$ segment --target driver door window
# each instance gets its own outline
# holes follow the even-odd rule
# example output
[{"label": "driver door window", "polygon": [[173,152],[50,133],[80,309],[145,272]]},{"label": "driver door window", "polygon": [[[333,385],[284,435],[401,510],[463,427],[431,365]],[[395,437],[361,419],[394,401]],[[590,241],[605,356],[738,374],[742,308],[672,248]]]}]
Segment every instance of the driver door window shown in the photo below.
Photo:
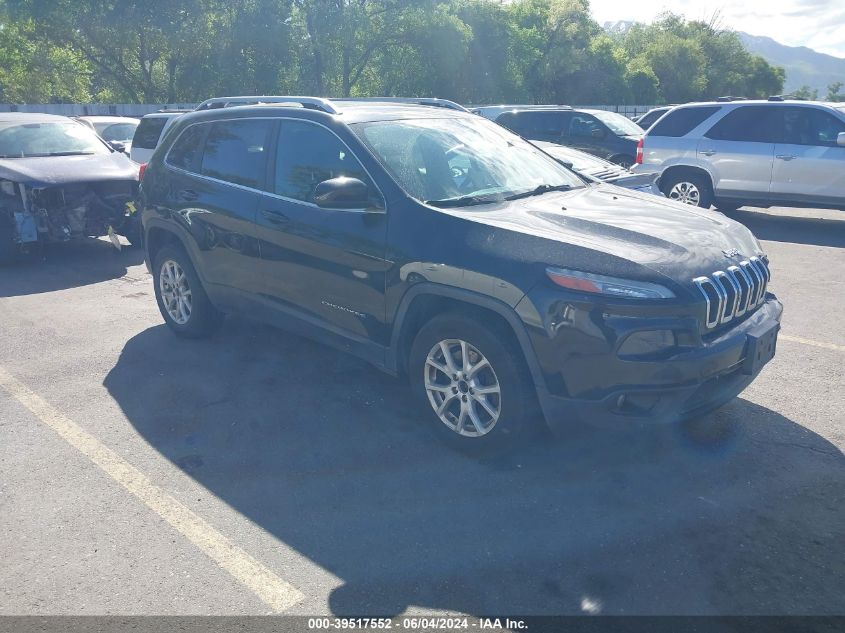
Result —
[{"label": "driver door window", "polygon": [[342,141],[335,134],[320,126],[303,121],[283,121],[280,127],[275,164],[274,191],[278,195],[302,202],[313,203],[314,192],[317,185],[326,180],[341,177],[357,178],[374,189],[364,169]]}]

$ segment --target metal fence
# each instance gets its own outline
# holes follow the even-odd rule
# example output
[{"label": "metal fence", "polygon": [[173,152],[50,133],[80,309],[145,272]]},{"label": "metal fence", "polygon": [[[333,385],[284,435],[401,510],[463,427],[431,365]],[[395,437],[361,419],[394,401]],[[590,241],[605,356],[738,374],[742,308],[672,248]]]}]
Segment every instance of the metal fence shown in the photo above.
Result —
[{"label": "metal fence", "polygon": [[93,115],[112,115],[138,117],[164,109],[190,109],[199,104],[185,103],[176,104],[0,104],[0,112],[34,112],[70,116]]},{"label": "metal fence", "polygon": [[[188,103],[175,103],[173,104],[0,104],[0,112],[37,112],[69,116],[92,115],[114,115],[140,117],[146,114],[164,109],[192,109],[198,104]],[[591,105],[579,107],[617,112],[631,118],[644,113],[656,106],[650,105]]]}]

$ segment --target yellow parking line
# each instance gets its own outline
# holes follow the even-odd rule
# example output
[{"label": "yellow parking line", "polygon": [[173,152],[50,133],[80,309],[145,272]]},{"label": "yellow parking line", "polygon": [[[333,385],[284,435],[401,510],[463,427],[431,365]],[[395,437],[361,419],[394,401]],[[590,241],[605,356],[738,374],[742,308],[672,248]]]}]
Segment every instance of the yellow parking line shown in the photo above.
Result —
[{"label": "yellow parking line", "polygon": [[276,612],[283,612],[304,598],[303,594],[228,539],[187,507],[155,485],[140,471],[56,409],[0,366],[0,386],[14,398],[72,446],[85,455],[106,474],[121,485],[184,536]]},{"label": "yellow parking line", "polygon": [[778,339],[817,347],[839,351],[845,351],[845,346],[821,342],[809,339],[780,334]]}]

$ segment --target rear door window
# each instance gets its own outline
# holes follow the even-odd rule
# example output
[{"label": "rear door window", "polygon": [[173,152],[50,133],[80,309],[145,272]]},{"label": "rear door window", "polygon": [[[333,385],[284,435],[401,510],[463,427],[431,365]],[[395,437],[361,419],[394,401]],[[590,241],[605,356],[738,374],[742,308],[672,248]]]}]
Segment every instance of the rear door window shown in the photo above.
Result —
[{"label": "rear door window", "polygon": [[162,132],[168,120],[166,117],[146,117],[141,119],[140,123],[135,130],[132,142],[133,147],[144,149],[155,149],[157,145]]},{"label": "rear door window", "polygon": [[552,111],[545,112],[539,111],[525,111],[521,112],[505,112],[497,118],[496,122],[524,137],[531,138],[559,137],[568,124],[571,113]]},{"label": "rear door window", "polygon": [[323,181],[340,177],[349,177],[359,179],[368,185],[371,189],[375,188],[362,166],[342,141],[333,133],[327,129],[315,124],[297,120],[282,120],[280,126],[275,164],[274,191],[278,195],[295,200],[312,203],[316,186]]},{"label": "rear door window", "polygon": [[204,147],[200,173],[211,178],[256,189],[263,189],[266,177],[267,163],[267,149],[273,124],[270,120],[239,119],[212,123]]},{"label": "rear door window", "polygon": [[845,122],[829,113],[817,108],[807,107],[790,107],[784,109],[784,142],[790,144],[836,147],[838,134],[845,132]]},{"label": "rear door window", "polygon": [[783,114],[784,108],[773,106],[744,106],[735,109],[718,121],[705,135],[709,139],[718,140],[769,143],[775,143],[780,142],[783,128]]},{"label": "rear door window", "polygon": [[192,172],[197,172],[197,162],[201,154],[202,145],[209,125],[196,124],[187,128],[179,137],[168,152],[166,159],[167,164],[177,168]]},{"label": "rear door window", "polygon": [[719,110],[719,106],[706,106],[702,107],[682,108],[673,110],[655,124],[649,131],[649,136],[674,137],[680,137],[686,135],[700,124]]}]

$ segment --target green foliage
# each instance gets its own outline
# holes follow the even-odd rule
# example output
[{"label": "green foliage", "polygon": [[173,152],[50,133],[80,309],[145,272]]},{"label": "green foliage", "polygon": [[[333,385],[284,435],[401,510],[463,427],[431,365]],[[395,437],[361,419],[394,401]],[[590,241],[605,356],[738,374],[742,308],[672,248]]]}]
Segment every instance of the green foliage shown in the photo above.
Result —
[{"label": "green foliage", "polygon": [[808,86],[804,85],[799,88],[799,89],[792,92],[790,95],[797,99],[814,100],[818,99],[818,89],[812,89]]},{"label": "green foliage", "polygon": [[667,13],[650,25],[636,25],[623,34],[607,35],[591,17],[588,0],[213,0],[0,0],[0,90],[4,101],[90,100],[140,102],[190,102],[221,94],[307,94],[346,96],[433,95],[465,102],[640,103],[681,102],[729,94],[760,97],[781,92],[785,73],[746,51],[735,33]]},{"label": "green foliage", "polygon": [[838,102],[845,102],[845,93],[840,93],[841,88],[845,85],[842,81],[838,81],[831,83],[828,87],[828,92],[826,98],[827,101]]}]

